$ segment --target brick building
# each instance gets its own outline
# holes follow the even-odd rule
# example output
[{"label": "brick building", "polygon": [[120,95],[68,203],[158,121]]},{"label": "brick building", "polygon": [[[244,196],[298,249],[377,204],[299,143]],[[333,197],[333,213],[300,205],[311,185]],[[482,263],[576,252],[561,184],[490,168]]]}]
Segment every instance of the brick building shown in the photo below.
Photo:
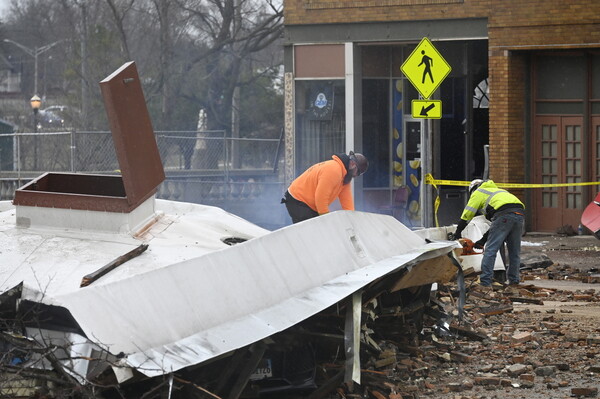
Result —
[{"label": "brick building", "polygon": [[[424,183],[424,175],[429,172],[437,179],[464,181],[487,176],[501,183],[556,183],[595,182],[600,180],[600,2],[596,0],[529,0],[285,0],[286,160],[286,177],[289,181],[311,164],[328,158],[333,152],[362,151],[371,161],[369,172],[355,182],[356,209],[377,212],[388,209],[398,187],[408,196],[404,220],[415,226],[435,224],[434,200],[439,192],[441,202],[437,215],[440,225],[455,223],[465,202],[465,188],[460,186],[440,186],[437,191]],[[527,202],[529,230],[551,231],[565,224],[578,225],[581,212],[597,192],[598,186],[580,186],[510,189]],[[439,55],[452,69],[446,77],[437,76],[436,89],[427,100],[437,100],[442,114],[440,119],[425,119],[416,114],[411,101],[423,99],[422,91],[401,70],[401,66],[414,56],[423,38],[429,39]],[[434,56],[432,70],[437,71],[441,60]],[[423,69],[422,82],[430,78]]]}]

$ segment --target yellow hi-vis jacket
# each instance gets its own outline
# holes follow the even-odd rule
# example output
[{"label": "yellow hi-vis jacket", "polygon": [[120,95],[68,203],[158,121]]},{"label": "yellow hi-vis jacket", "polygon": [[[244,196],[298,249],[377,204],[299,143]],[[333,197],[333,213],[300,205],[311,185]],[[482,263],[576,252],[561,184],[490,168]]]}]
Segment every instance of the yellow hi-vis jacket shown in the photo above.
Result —
[{"label": "yellow hi-vis jacket", "polygon": [[469,222],[474,218],[479,210],[485,215],[487,219],[491,219],[496,211],[503,209],[513,208],[510,206],[514,204],[514,208],[519,208],[524,209],[523,203],[514,195],[503,189],[498,188],[492,180],[487,180],[476,190],[471,195],[466,206],[462,212],[461,219]]}]

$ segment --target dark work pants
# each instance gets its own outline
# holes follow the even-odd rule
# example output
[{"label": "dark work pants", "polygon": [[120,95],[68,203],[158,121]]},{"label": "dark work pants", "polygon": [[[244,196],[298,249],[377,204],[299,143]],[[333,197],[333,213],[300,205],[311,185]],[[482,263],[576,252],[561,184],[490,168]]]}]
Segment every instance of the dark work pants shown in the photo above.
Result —
[{"label": "dark work pants", "polygon": [[521,240],[524,223],[524,218],[523,211],[518,212],[509,212],[493,216],[490,228],[481,265],[480,283],[486,287],[492,284],[493,275],[496,256],[503,243],[506,242],[509,258],[509,262],[507,266],[507,278],[510,283],[520,283],[520,262]]},{"label": "dark work pants", "polygon": [[319,216],[319,214],[308,206],[307,204],[294,198],[287,190],[282,200],[285,204],[288,212],[294,224],[314,217]]}]

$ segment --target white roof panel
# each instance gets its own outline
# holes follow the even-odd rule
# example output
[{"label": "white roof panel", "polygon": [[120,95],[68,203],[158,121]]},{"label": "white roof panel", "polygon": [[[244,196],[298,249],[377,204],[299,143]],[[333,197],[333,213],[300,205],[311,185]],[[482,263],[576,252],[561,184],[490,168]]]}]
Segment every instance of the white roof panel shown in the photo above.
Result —
[{"label": "white roof panel", "polygon": [[[411,269],[417,261],[444,255],[457,245],[451,242],[428,243],[390,216],[350,211],[339,211],[270,232],[215,207],[156,200],[157,222],[138,236],[35,229],[10,228],[12,210],[0,213],[0,245],[5,248],[0,255],[4,267],[0,273],[0,287],[3,291],[24,281],[23,297],[67,308],[89,339],[114,354],[125,353],[124,362],[148,376],[160,375],[202,362],[264,338],[290,327],[340,301],[376,279],[401,268]],[[150,245],[145,252],[125,263],[89,286],[80,288],[81,278],[144,243]],[[239,237],[250,240],[233,246],[224,245],[222,238]]]}]

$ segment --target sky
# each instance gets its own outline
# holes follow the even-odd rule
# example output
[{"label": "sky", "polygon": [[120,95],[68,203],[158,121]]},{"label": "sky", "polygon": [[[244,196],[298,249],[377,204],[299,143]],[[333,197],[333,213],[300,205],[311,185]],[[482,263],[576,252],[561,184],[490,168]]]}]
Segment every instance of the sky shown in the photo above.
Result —
[{"label": "sky", "polygon": [[4,18],[4,13],[8,11],[10,2],[10,0],[0,0],[0,20],[3,20]]}]

